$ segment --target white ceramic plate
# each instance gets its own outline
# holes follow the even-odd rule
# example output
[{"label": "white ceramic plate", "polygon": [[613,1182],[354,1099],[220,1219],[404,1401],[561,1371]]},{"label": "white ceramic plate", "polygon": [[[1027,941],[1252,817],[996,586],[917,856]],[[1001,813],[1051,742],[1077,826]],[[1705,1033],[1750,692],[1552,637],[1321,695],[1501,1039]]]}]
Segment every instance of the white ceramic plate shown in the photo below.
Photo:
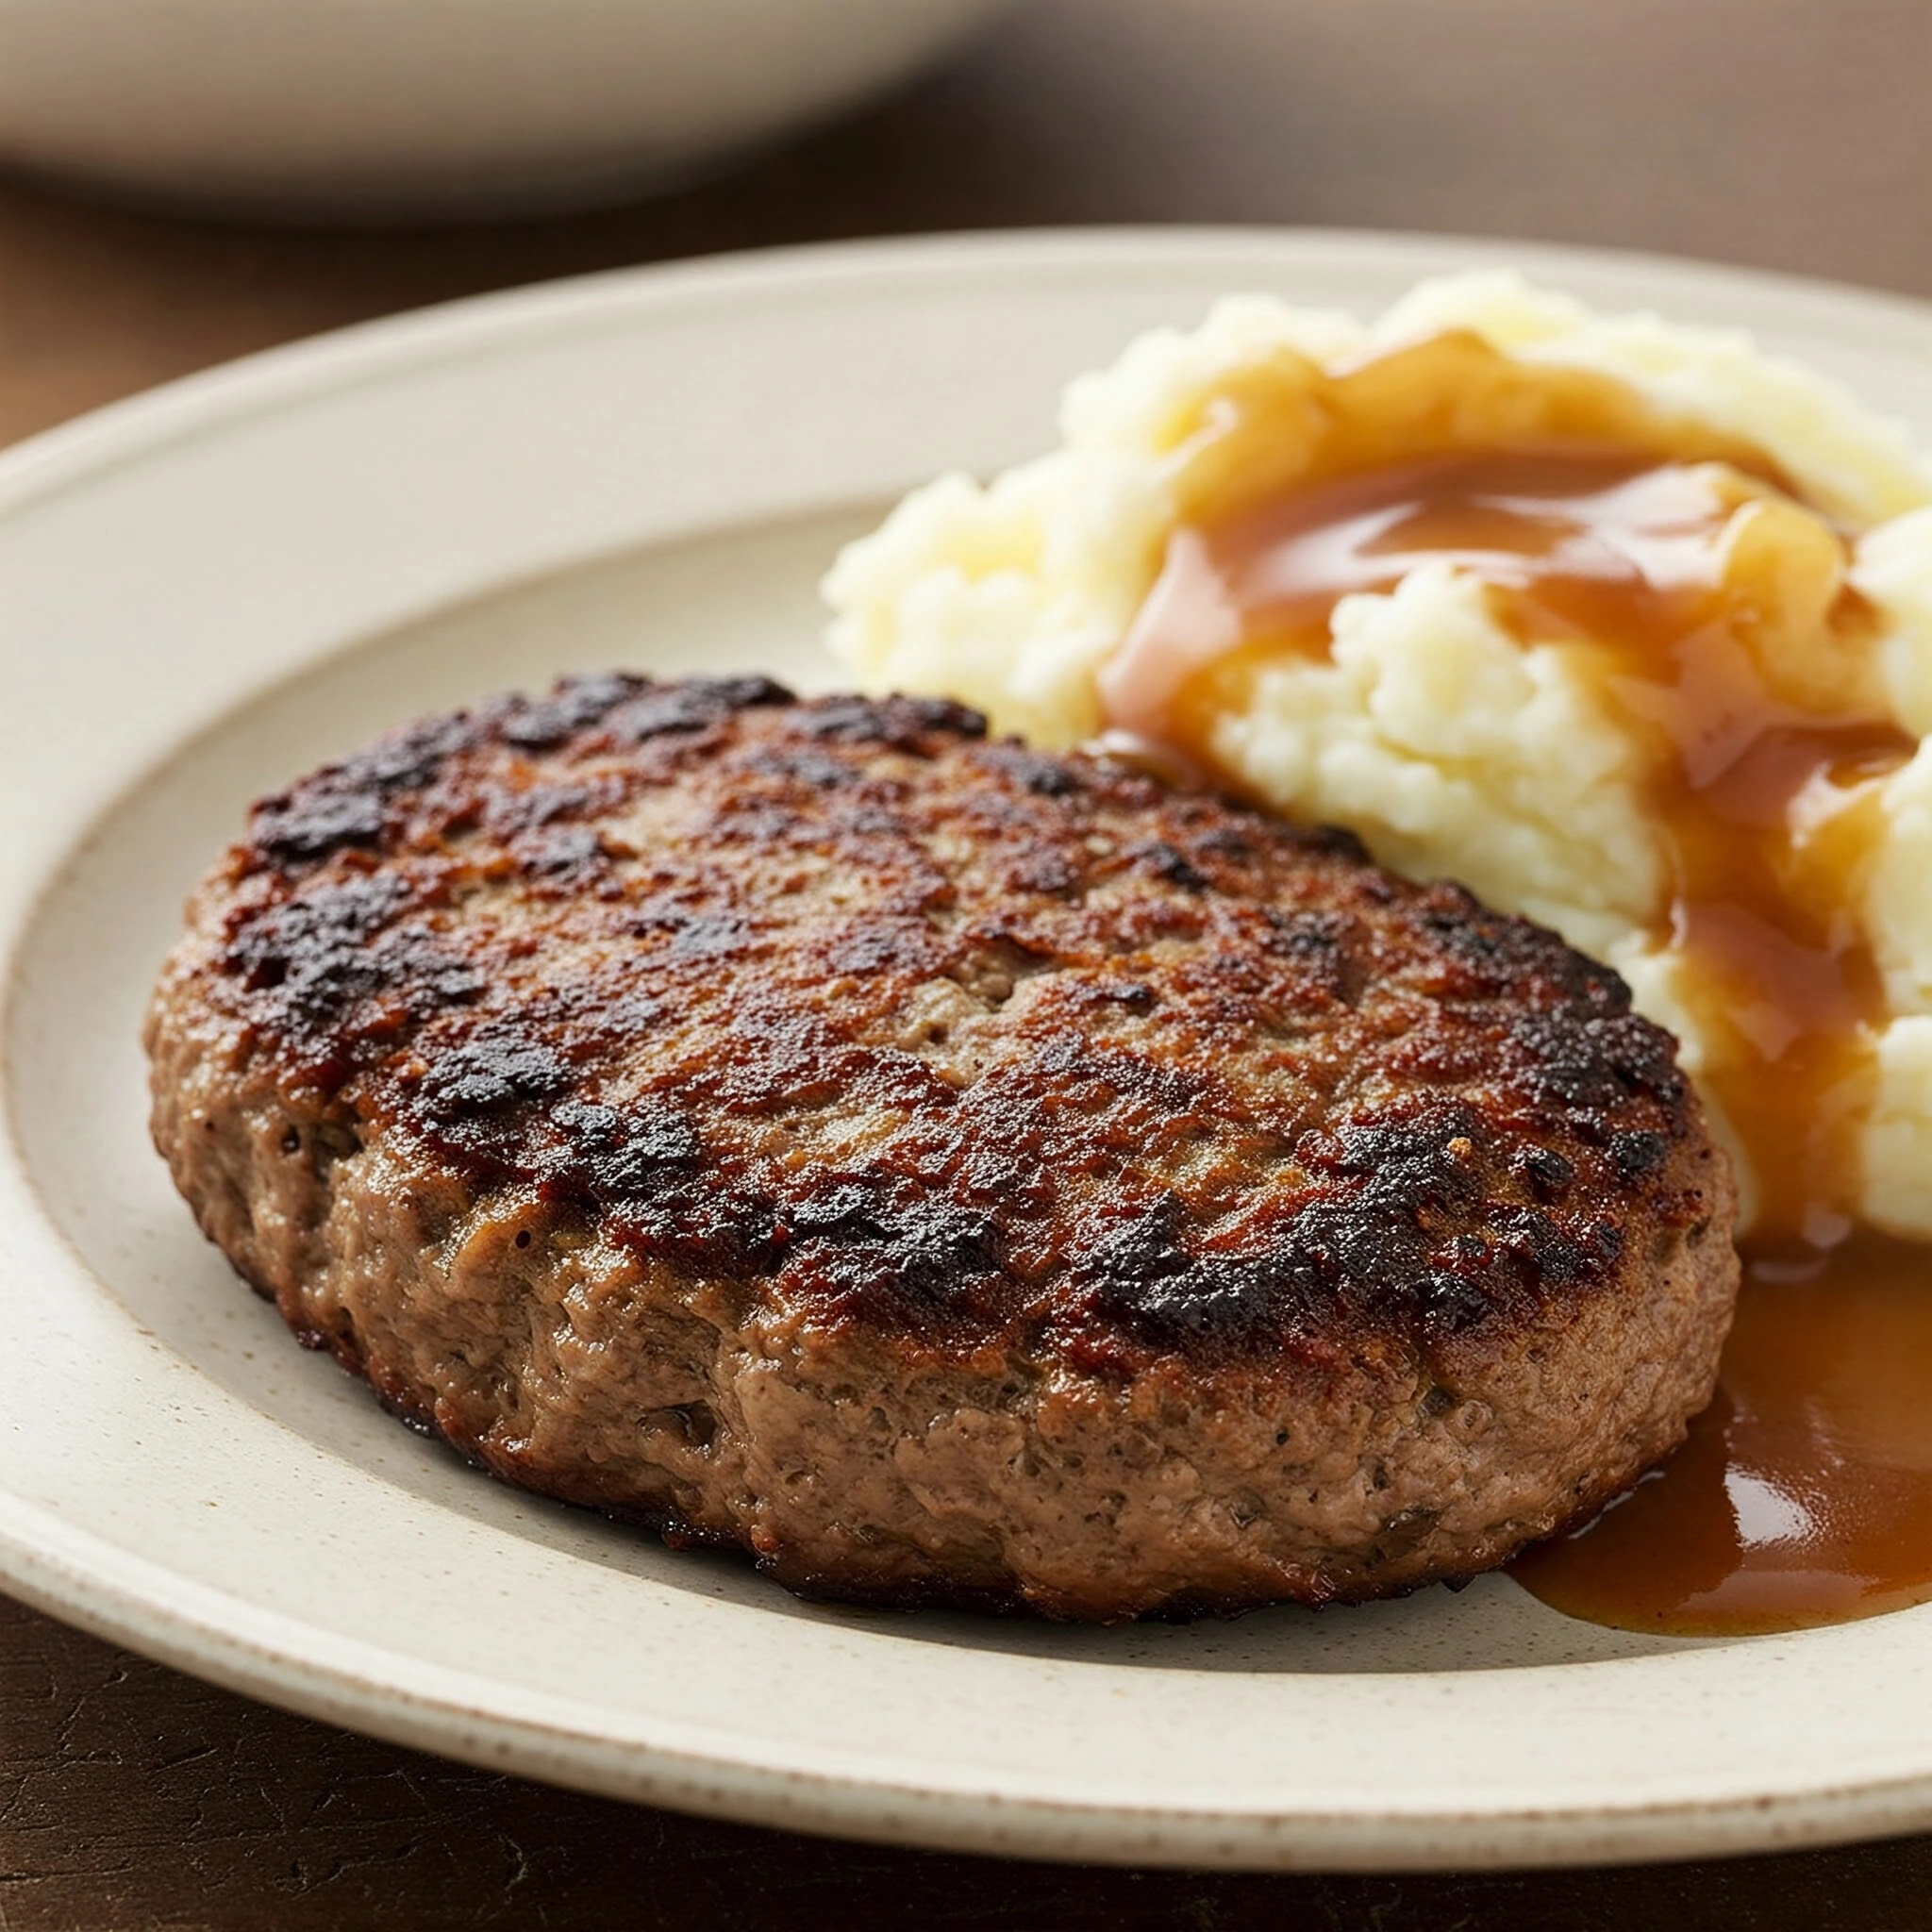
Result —
[{"label": "white ceramic plate", "polygon": [[812,582],[836,543],[904,486],[947,465],[985,471],[1043,445],[1058,384],[1154,322],[1185,322],[1231,288],[1374,308],[1426,271],[1513,262],[1601,304],[1749,326],[1932,434],[1932,311],[1863,294],[1635,258],[1424,240],[1175,232],[955,241],[790,254],[577,281],[386,323],[270,355],[105,412],[0,458],[0,908],[8,1133],[0,1165],[0,1574],[17,1593],[157,1656],[274,1701],[458,1757],[613,1793],[785,1825],[1035,1856],[1209,1864],[1456,1865],[1641,1857],[1824,1840],[1932,1824],[1932,1608],[1800,1636],[1704,1643],[1627,1637],[1561,1619],[1500,1579],[1352,1612],[1272,1611],[1234,1623],[1082,1632],[928,1613],[860,1615],[803,1606],[744,1571],[500,1489],[390,1421],[329,1361],[303,1354],[200,1240],[146,1143],[138,1014],[186,890],[260,791],[409,713],[575,667],[763,667],[821,685]]}]

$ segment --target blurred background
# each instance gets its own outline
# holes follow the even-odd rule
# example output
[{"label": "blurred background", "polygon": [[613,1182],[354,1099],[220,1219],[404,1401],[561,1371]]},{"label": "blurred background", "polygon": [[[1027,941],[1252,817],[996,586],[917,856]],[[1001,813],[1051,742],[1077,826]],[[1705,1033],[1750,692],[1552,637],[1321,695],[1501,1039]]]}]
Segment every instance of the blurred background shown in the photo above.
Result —
[{"label": "blurred background", "polygon": [[[1672,252],[1932,295],[1932,7],[1916,0],[0,0],[0,442],[230,356],[387,311],[542,277],[724,250],[924,230],[1095,223],[1300,224],[1456,231]],[[1932,1840],[1610,1874],[1337,1878],[1070,1872],[830,1844],[614,1807],[423,1758],[250,1705],[0,1602],[0,1928],[557,1926],[1043,1928],[1524,1927],[1907,1931],[1928,1922]]]},{"label": "blurred background", "polygon": [[[173,21],[207,67],[225,15],[326,16],[327,0],[0,0],[0,434],[14,438],[125,391],[268,342],[395,308],[529,279],[716,250],[916,230],[1090,223],[1316,224],[1495,234],[1669,251],[1932,293],[1932,8],[1907,0],[1017,0],[957,49],[983,7],[971,0],[784,0],[828,36],[879,37],[881,8],[897,19],[890,49],[823,58],[799,85],[878,87],[929,50],[944,63],[847,118],[727,159],[702,152],[699,181],[607,211],[477,226],[488,206],[543,191],[475,158],[474,118],[447,125],[443,165],[415,153],[385,210],[379,184],[343,169],[339,197],[366,220],[427,194],[471,225],[337,233],[158,218],[108,206],[100,194],[167,196],[197,165],[241,204],[248,188],[326,203],[328,175],[299,177],[304,150],[355,154],[397,135],[355,82],[359,43],[241,35],[216,80],[183,81],[157,54]],[[576,22],[578,60],[602,45],[583,15],[724,21],[726,47],[700,39],[678,133],[702,149],[701,122],[830,109],[727,85],[733,63],[767,79],[802,59],[787,39],[745,31],[753,0],[553,0],[559,11],[477,0],[476,15]],[[387,88],[420,67],[425,106],[442,114],[468,35],[445,0],[336,0],[341,14],[441,22],[447,58],[427,40],[381,63]],[[248,76],[288,92],[311,69],[318,96],[282,147]],[[607,154],[587,178],[549,182],[552,195],[620,192],[625,163]],[[557,101],[521,99],[525,136],[556,125]],[[91,204],[52,188],[53,167],[90,174]],[[679,166],[641,135],[634,167]],[[671,62],[682,41],[633,58]],[[164,154],[143,176],[142,142]]]}]

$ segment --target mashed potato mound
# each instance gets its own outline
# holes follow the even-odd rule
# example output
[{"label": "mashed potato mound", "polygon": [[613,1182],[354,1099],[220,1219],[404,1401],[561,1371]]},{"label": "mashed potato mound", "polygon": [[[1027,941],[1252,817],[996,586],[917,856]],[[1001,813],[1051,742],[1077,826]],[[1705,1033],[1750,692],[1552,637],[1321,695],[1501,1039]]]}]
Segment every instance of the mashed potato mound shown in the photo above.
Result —
[{"label": "mashed potato mound", "polygon": [[[875,533],[847,547],[825,580],[831,646],[869,689],[943,691],[985,709],[999,727],[1053,746],[1087,741],[1107,726],[1103,674],[1141,617],[1185,510],[1184,482],[1216,403],[1246,373],[1286,360],[1331,374],[1448,332],[1466,332],[1517,364],[1594,372],[1656,408],[1762,451],[1799,502],[1742,496],[1712,557],[1772,609],[1769,678],[1784,700],[1887,720],[1917,741],[1932,731],[1932,481],[1907,440],[1832,385],[1761,354],[1743,336],[1674,326],[1649,316],[1608,318],[1507,276],[1472,275],[1425,283],[1372,324],[1253,296],[1223,301],[1197,331],[1151,333],[1065,394],[1061,448],[982,485],[950,475],[908,495]],[[1482,574],[1451,557],[1423,558],[1387,588],[1341,596],[1330,613],[1325,651],[1263,658],[1219,686],[1202,741],[1222,775],[1286,815],[1347,824],[1396,871],[1460,879],[1489,902],[1543,922],[1624,974],[1641,1008],[1675,1031],[1739,1161],[1748,1216],[1754,1209],[1749,1141],[1724,1117],[1724,1074],[1744,1019],[1716,1011],[1671,934],[1672,846],[1653,807],[1655,749],[1607,698],[1587,638],[1524,635],[1501,619]],[[1833,883],[1882,980],[1882,1012],[1862,1030],[1866,1053],[1838,1208],[1895,1233],[1932,1240],[1932,757],[1923,745],[1868,787],[1865,829]],[[1870,617],[1852,654],[1811,648],[1803,618],[1850,587]]]}]

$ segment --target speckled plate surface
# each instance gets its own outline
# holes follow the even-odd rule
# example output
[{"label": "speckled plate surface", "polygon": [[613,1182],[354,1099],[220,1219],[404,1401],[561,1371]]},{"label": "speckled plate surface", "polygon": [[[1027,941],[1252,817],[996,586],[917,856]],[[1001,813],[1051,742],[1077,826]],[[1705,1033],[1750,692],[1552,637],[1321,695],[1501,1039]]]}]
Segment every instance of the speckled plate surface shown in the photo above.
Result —
[{"label": "speckled plate surface", "polygon": [[178,1665],[282,1704],[450,1755],[617,1794],[783,1825],[1032,1856],[1226,1865],[1470,1865],[1682,1856],[1932,1824],[1932,1608],[1799,1636],[1697,1642],[1624,1636],[1561,1619],[1501,1578],[1355,1611],[1262,1613],[1236,1623],[1084,1632],[928,1613],[854,1614],[801,1605],[744,1571],[500,1489],[392,1423],[328,1360],[305,1355],[200,1240],[146,1142],[138,1014],[186,891],[258,792],[407,714],[574,668],[758,667],[823,687],[812,583],[835,545],[906,485],[945,466],[984,471],[1044,445],[1058,384],[1157,321],[1190,322],[1215,293],[1243,288],[1373,309],[1425,272],[1508,262],[1602,304],[1750,327],[1932,436],[1932,311],[1850,291],[1649,260],[1420,239],[1172,231],[934,242],[778,255],[575,281],[397,320],[265,356],[104,412],[0,458],[0,910],[7,1117],[0,1176],[0,1579],[20,1595]]}]

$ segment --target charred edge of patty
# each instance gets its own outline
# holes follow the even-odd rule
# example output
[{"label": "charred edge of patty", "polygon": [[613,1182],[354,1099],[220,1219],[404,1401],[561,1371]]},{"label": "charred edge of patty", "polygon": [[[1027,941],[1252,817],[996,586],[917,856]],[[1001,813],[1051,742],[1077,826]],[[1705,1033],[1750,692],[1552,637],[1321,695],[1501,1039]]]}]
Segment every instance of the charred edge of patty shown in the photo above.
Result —
[{"label": "charred edge of patty", "polygon": [[[653,681],[613,673],[408,726],[262,803],[237,867],[245,891],[231,910],[224,969],[261,1004],[264,1032],[310,1089],[329,1093],[389,1050],[398,1031],[483,1002],[488,974],[425,915],[422,881],[385,862],[422,799],[480,749],[539,755],[673,746],[700,760],[746,712],[792,708],[785,739],[762,754],[808,784],[853,773],[852,759],[889,750],[926,758],[956,748],[987,778],[1074,815],[1096,802],[1160,814],[1128,858],[1185,900],[1210,895],[1214,880],[1284,846],[1344,873],[1370,902],[1405,906],[1453,977],[1456,1001],[1506,1008],[1501,1068],[1545,1129],[1499,1128],[1466,1102],[1423,1091],[1371,1117],[1307,1135],[1293,1156],[1311,1182],[1295,1220],[1260,1252],[1221,1257],[1190,1242],[1187,1204],[1172,1194],[1110,1220],[1068,1257],[1068,1282],[1095,1367],[1133,1348],[1208,1354],[1274,1342],[1287,1331],[1403,1329],[1411,1339],[1453,1335],[1616,1277],[1627,1223],[1660,1213],[1684,1227],[1710,1210],[1682,1172],[1702,1132],[1668,1036],[1630,1012],[1626,987],[1541,928],[1488,911],[1457,887],[1408,888],[1372,871],[1350,835],[1291,828],[1235,805],[1175,793],[1104,761],[982,742],[984,720],[943,700],[830,698],[802,705],[768,678]],[[584,1090],[576,1066],[650,1014],[558,991],[546,1011],[478,1024],[393,1102],[395,1123],[478,1189],[526,1184],[688,1274],[758,1283],[784,1272],[856,1320],[917,1337],[996,1290],[1007,1265],[999,1218],[889,1173],[844,1174],[783,1199],[717,1171],[693,1123],[671,1104],[611,1108]],[[1277,940],[1345,1003],[1365,974],[1338,922],[1312,915],[1286,924]],[[1142,1084],[1155,1106],[1173,1070],[1115,1055],[1108,1076]],[[591,784],[571,808],[596,814],[613,802]],[[366,1038],[346,1024],[363,1008],[380,1013]],[[715,938],[680,929],[679,946],[706,948]],[[1615,1199],[1593,1184],[1601,1170],[1616,1180]],[[866,940],[862,912],[847,943]]]}]

